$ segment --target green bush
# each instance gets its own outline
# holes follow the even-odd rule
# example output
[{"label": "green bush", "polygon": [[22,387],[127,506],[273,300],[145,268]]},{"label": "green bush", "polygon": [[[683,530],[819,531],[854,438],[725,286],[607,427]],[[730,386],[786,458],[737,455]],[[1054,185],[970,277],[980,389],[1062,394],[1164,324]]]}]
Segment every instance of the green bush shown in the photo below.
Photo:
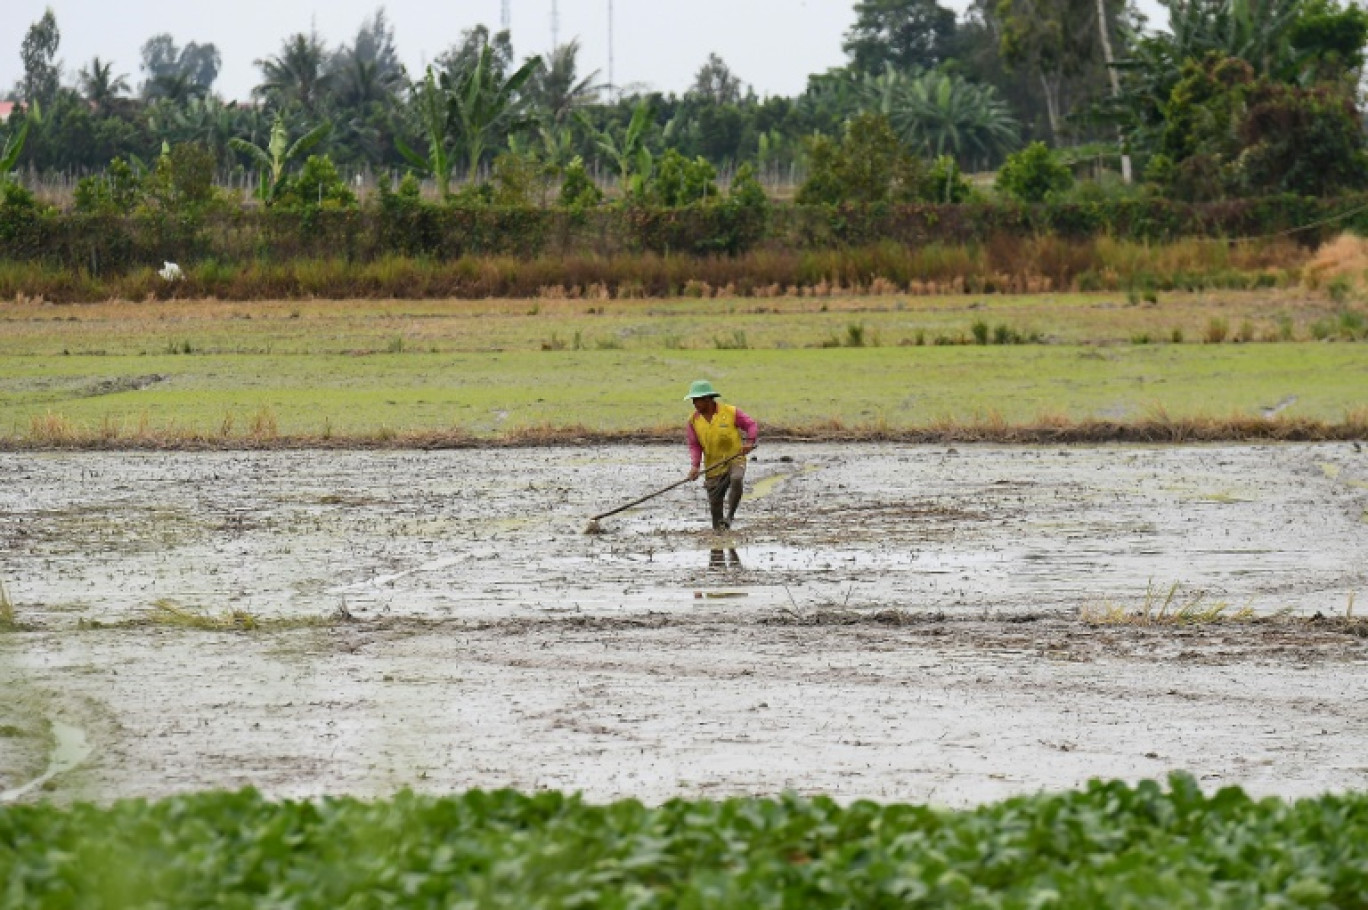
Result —
[{"label": "green bush", "polygon": [[596,207],[603,202],[603,192],[590,176],[581,156],[575,156],[564,170],[559,199],[559,203],[562,207],[570,209],[583,209]]},{"label": "green bush", "polygon": [[690,161],[674,148],[669,148],[658,158],[650,175],[644,183],[645,200],[647,204],[669,208],[704,204],[717,198],[716,171],[708,161],[700,156]]},{"label": "green bush", "polygon": [[1073,174],[1043,142],[1036,141],[1025,148],[1008,156],[998,173],[996,183],[998,190],[1008,196],[1024,202],[1037,203],[1056,197],[1069,189],[1073,183]]},{"label": "green bush", "polygon": [[629,799],[599,806],[555,791],[526,795],[507,790],[434,797],[404,791],[387,800],[342,798],[271,802],[252,790],[60,807],[50,804],[0,806],[0,906],[36,910],[71,907],[398,907],[887,908],[996,907],[1120,908],[1362,908],[1368,888],[1368,797],[1354,793],[1296,800],[1253,800],[1237,787],[1206,794],[1192,777],[1173,774],[1167,784],[1093,781],[1079,791],[1018,797],[967,811],[790,795],[774,798],[674,799],[654,807]]},{"label": "green bush", "polygon": [[329,156],[310,155],[306,160],[298,175],[293,178],[286,178],[273,203],[282,207],[309,208],[354,208],[357,203],[356,197],[346,185]]},{"label": "green bush", "polygon": [[840,142],[818,134],[809,141],[809,174],[796,195],[797,202],[804,204],[846,204],[899,202],[917,199],[925,168],[901,141],[883,114],[863,113],[850,120]]}]

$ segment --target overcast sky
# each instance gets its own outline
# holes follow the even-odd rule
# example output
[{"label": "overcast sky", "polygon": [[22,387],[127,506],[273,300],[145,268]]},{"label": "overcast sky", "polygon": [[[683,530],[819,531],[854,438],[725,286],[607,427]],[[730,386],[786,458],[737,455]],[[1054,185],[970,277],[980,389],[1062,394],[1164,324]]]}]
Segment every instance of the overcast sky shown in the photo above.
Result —
[{"label": "overcast sky", "polygon": [[[286,35],[315,28],[331,48],[353,38],[361,22],[383,5],[402,58],[413,74],[456,41],[463,30],[482,23],[497,31],[501,18],[501,0],[328,0],[232,0],[213,2],[182,0],[7,0],[0,21],[0,92],[7,92],[21,77],[20,47],[27,28],[51,6],[62,36],[59,53],[69,80],[95,55],[115,63],[115,74],[127,74],[134,89],[142,81],[139,48],[152,34],[170,33],[178,44],[214,42],[221,53],[224,65],[214,89],[227,99],[245,99],[260,76],[252,61],[277,53]],[[762,95],[794,95],[804,90],[807,75],[844,63],[842,37],[852,24],[854,0],[613,0],[613,84],[683,93],[709,53],[718,53],[741,79]],[[609,79],[608,0],[558,0],[560,42],[580,38],[582,75],[598,69],[601,82]],[[512,34],[518,58],[545,52],[552,44],[552,0],[510,0]]]}]

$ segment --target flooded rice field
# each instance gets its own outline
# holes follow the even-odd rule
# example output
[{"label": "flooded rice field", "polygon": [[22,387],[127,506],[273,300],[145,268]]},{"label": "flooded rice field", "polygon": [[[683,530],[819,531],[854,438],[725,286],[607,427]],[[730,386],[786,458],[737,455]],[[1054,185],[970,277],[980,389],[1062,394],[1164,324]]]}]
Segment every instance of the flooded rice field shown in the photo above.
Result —
[{"label": "flooded rice field", "polygon": [[[1103,777],[1144,778],[1183,768],[1208,782],[1291,796],[1368,786],[1368,629],[1354,617],[1354,598],[1368,587],[1368,455],[1353,444],[1192,447],[1011,448],[771,444],[757,451],[734,532],[711,533],[702,488],[689,484],[585,530],[589,518],[674,481],[688,468],[684,446],[418,452],[40,453],[0,455],[0,576],[18,628],[1,634],[0,763],[0,799],[110,799],[251,784],[277,796],[504,787],[577,789],[593,800],[797,791],[958,806]],[[1201,619],[1180,625],[1134,620],[1143,611]]]}]

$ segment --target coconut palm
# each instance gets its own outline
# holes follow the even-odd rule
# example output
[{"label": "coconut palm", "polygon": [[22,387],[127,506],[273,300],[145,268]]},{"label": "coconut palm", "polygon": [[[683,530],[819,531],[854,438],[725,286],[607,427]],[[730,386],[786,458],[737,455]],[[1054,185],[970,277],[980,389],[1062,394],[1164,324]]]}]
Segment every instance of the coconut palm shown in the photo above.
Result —
[{"label": "coconut palm", "polygon": [[339,48],[328,61],[327,69],[334,79],[332,90],[339,104],[349,109],[362,110],[373,104],[390,105],[404,84],[404,74],[394,43],[393,31],[386,20],[384,9],[379,9],[371,18],[362,23],[351,45]]},{"label": "coconut palm", "polygon": [[78,77],[81,93],[99,115],[107,116],[113,113],[120,107],[125,95],[130,91],[130,86],[126,75],[113,76],[113,62],[103,62],[99,56],[95,56],[87,66],[80,70]]},{"label": "coconut palm", "polygon": [[143,93],[148,100],[163,100],[176,104],[183,104],[193,99],[206,97],[209,93],[208,87],[199,82],[192,73],[185,71],[170,71],[157,74],[149,78],[143,86]]},{"label": "coconut palm", "polygon": [[597,70],[580,79],[577,74],[577,57],[580,50],[579,40],[575,39],[552,50],[544,67],[538,68],[527,83],[526,93],[531,103],[541,114],[544,122],[557,126],[567,123],[576,109],[596,102],[603,86],[595,81],[599,74]]},{"label": "coconut palm", "polygon": [[253,89],[253,94],[282,107],[295,102],[311,113],[315,111],[326,93],[336,81],[335,75],[327,70],[329,55],[321,39],[315,31],[308,34],[298,33],[286,39],[277,56],[256,60],[255,65],[261,70],[263,81]]},{"label": "coconut palm", "polygon": [[148,114],[148,126],[154,136],[174,144],[194,142],[211,149],[218,160],[223,160],[227,151],[232,147],[232,139],[242,132],[240,112],[235,104],[227,104],[213,95],[192,99],[180,105],[167,102],[158,102],[151,107]]}]

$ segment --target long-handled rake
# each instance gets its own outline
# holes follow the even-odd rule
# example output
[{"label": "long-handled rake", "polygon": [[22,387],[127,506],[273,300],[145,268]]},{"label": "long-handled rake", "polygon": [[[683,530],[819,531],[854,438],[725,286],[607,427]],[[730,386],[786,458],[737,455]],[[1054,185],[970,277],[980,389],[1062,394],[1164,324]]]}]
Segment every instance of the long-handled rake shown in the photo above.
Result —
[{"label": "long-handled rake", "polygon": [[[659,496],[689,482],[695,478],[685,477],[649,494],[606,512],[591,517],[585,529],[585,534],[601,533],[600,520],[627,510]],[[712,466],[709,471],[724,466],[741,457],[746,453],[742,452],[729,457],[717,465]]]}]

